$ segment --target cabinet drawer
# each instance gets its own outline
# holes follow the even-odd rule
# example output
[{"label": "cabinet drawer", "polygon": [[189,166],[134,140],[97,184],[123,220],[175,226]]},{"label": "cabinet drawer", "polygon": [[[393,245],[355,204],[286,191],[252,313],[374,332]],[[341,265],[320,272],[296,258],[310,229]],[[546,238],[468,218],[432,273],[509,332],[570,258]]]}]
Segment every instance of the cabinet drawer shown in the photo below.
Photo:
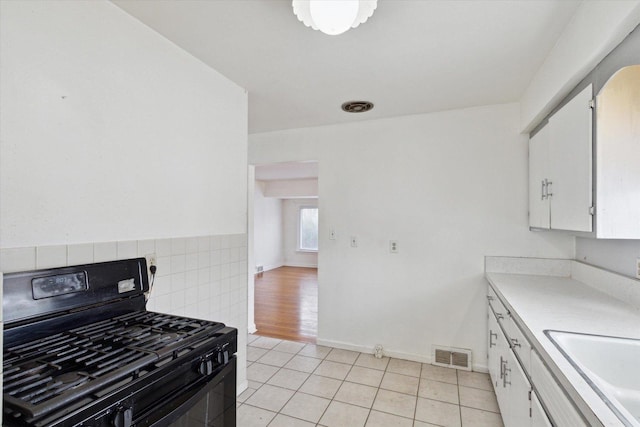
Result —
[{"label": "cabinet drawer", "polygon": [[520,329],[516,324],[514,320],[509,316],[508,321],[506,324],[506,331],[510,341],[510,345],[519,359],[526,373],[530,375],[531,371],[530,368],[531,350],[531,346]]},{"label": "cabinet drawer", "polygon": [[505,318],[508,316],[508,311],[496,294],[494,290],[489,286],[488,289],[487,300],[488,298],[489,305],[494,311],[499,322],[503,323]]},{"label": "cabinet drawer", "polygon": [[587,425],[584,421],[562,389],[548,370],[536,352],[531,352],[531,380],[540,399],[547,409],[548,413],[553,421],[553,424],[558,426],[587,427]]}]

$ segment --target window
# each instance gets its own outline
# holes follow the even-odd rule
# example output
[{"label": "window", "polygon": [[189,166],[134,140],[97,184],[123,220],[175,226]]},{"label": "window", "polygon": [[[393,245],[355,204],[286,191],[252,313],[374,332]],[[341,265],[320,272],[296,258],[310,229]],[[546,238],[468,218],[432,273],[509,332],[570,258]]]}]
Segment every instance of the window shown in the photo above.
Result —
[{"label": "window", "polygon": [[299,224],[299,250],[304,251],[318,251],[318,207],[300,207]]}]

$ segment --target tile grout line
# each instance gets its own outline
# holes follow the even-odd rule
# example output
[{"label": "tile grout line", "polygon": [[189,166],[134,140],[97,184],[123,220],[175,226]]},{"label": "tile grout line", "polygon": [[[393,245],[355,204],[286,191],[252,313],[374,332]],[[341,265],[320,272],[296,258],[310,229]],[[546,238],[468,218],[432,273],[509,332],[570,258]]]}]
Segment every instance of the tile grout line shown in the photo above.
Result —
[{"label": "tile grout line", "polygon": [[420,389],[420,385],[422,377],[422,371],[424,367],[422,363],[420,365],[420,370],[418,380],[418,388],[416,392],[416,403],[414,408],[413,419],[413,424],[415,424],[415,423],[417,412],[418,401]]},{"label": "tile grout line", "polygon": [[456,368],[456,378],[457,386],[456,386],[458,394],[458,408],[459,416],[460,426],[463,426],[462,415],[462,409],[460,391],[460,383],[459,372]]},{"label": "tile grout line", "polygon": [[[279,340],[280,342],[269,349],[263,349],[267,351],[254,363],[260,363],[259,359],[266,356],[270,352],[286,353],[290,356],[289,360],[282,366],[277,366],[262,364],[263,365],[278,369],[262,383],[255,381],[260,386],[253,393],[257,392],[265,384],[294,392],[291,396],[278,411],[268,411],[275,414],[274,418],[267,425],[272,424],[277,416],[281,415],[306,422],[310,421],[285,414],[282,411],[293,398],[298,393],[314,397],[326,399],[329,403],[320,416],[320,417],[315,425],[320,426],[320,421],[326,414],[329,408],[334,401],[348,405],[367,409],[367,415],[364,421],[365,425],[371,418],[376,400],[379,396],[380,390],[384,390],[412,397],[416,399],[413,411],[413,419],[392,412],[382,411],[379,412],[392,416],[416,422],[417,408],[421,381],[426,380],[444,384],[451,384],[448,382],[423,378],[426,364],[418,362],[419,366],[418,374],[416,378],[418,382],[418,388],[415,394],[383,388],[382,384],[387,374],[393,374],[402,377],[412,378],[414,375],[397,372],[392,372],[389,370],[393,358],[390,357],[384,369],[377,369],[365,364],[367,362],[357,365],[359,358],[369,353],[357,352],[352,362],[346,363],[341,361],[328,359],[335,348],[331,348],[323,357],[317,357],[307,356],[300,353],[307,347],[314,344],[306,343],[294,353],[279,350],[275,347],[288,340]],[[363,369],[368,369],[374,371],[382,372],[382,377],[377,387],[370,407],[362,406],[357,404],[340,401],[335,398],[346,383],[363,386],[370,386],[367,384],[346,380],[353,371],[356,366]],[[297,388],[293,389],[272,384],[267,384],[284,369],[291,369],[285,367],[290,361],[297,356],[304,357],[308,357],[319,361],[318,365],[310,372],[303,371],[295,369],[291,370],[308,376]],[[331,399],[301,391],[302,388],[313,376],[335,380],[340,382],[335,393],[333,393]],[[350,366],[342,379],[316,374],[321,365],[325,361]],[[462,407],[493,414],[501,414],[490,410],[464,405],[461,402],[461,396],[460,371],[455,368],[456,388],[458,399],[459,421],[462,427]],[[473,381],[471,386],[463,385],[470,389],[492,392],[481,386],[474,386]],[[244,402],[240,402],[238,408],[244,405],[265,410],[265,409],[246,403],[251,397],[250,395]],[[436,399],[424,398],[426,400],[449,403],[446,401]],[[246,345],[250,346],[251,342]]]}]

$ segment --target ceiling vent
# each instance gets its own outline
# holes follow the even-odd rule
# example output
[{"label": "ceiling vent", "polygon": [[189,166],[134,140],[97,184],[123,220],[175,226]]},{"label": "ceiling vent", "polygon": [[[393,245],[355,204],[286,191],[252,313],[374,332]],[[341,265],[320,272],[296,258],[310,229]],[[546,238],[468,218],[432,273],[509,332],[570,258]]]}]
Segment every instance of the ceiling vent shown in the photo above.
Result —
[{"label": "ceiling vent", "polygon": [[343,103],[341,107],[343,111],[350,113],[361,113],[369,111],[375,107],[373,103],[366,101],[350,101]]},{"label": "ceiling vent", "polygon": [[438,346],[434,346],[432,356],[433,364],[439,366],[471,371],[471,351],[472,350]]}]

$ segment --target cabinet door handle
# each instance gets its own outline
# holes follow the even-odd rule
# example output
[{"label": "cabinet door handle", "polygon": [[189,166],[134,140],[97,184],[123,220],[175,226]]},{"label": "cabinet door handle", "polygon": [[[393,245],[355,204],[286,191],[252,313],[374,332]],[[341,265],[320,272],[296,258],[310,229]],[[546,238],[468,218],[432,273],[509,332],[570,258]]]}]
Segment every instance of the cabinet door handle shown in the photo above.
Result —
[{"label": "cabinet door handle", "polygon": [[546,197],[548,198],[552,196],[553,196],[553,193],[549,190],[552,190],[551,185],[554,183],[545,179],[546,183]]},{"label": "cabinet door handle", "polygon": [[493,333],[490,329],[489,344],[489,348],[490,348],[497,345],[493,342],[493,338],[494,336],[497,340],[497,333]]},{"label": "cabinet door handle", "polygon": [[541,200],[544,200],[546,197],[546,179],[545,179],[541,181]]},{"label": "cabinet door handle", "polygon": [[505,361],[505,365],[503,377],[503,387],[506,387],[506,385],[511,385],[511,381],[507,381],[507,376],[509,375],[506,373],[511,371],[511,369],[506,367],[506,359]]},{"label": "cabinet door handle", "polygon": [[506,360],[505,361],[501,355],[500,360],[500,379],[503,379],[505,372],[504,373],[505,368]]},{"label": "cabinet door handle", "polygon": [[488,301],[493,301],[494,299],[494,297],[490,295],[487,295],[486,297]]},{"label": "cabinet door handle", "polygon": [[521,347],[521,345],[516,338],[512,338],[514,339],[511,339],[513,347]]},{"label": "cabinet door handle", "polygon": [[504,317],[502,313],[495,313],[497,319],[500,320],[504,319]]}]

